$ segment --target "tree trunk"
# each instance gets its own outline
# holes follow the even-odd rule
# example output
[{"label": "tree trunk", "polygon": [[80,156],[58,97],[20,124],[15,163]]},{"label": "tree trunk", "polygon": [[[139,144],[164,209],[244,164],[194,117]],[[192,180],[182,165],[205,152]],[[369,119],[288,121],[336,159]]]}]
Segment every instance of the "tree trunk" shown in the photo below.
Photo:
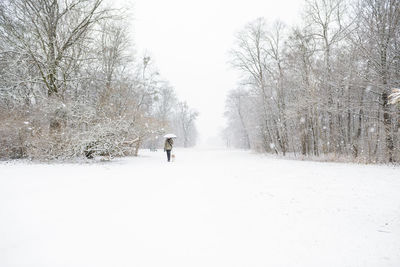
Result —
[{"label": "tree trunk", "polygon": [[385,91],[381,94],[381,98],[383,103],[383,118],[385,137],[387,153],[388,160],[389,162],[393,162],[394,161],[393,154],[394,147],[392,133],[391,134],[392,124],[392,120],[390,112],[390,108],[388,102],[388,95]]}]

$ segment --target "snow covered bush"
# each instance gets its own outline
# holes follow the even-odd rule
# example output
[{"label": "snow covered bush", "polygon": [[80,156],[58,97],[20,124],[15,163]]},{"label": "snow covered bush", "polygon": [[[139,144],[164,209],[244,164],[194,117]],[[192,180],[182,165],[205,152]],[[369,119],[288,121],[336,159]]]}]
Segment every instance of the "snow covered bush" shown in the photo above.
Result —
[{"label": "snow covered bush", "polygon": [[29,124],[25,121],[25,117],[21,114],[17,113],[11,114],[7,112],[3,111],[0,114],[0,121],[1,125],[0,130],[0,159],[10,158],[14,159],[17,158],[21,158],[26,156],[26,140],[29,133]]}]

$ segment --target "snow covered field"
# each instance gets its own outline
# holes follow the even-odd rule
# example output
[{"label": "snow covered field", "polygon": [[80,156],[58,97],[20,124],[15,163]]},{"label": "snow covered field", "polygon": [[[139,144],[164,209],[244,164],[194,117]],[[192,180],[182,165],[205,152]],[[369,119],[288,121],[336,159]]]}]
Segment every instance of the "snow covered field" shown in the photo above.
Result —
[{"label": "snow covered field", "polygon": [[392,167],[294,161],[277,159],[241,151],[207,150],[176,150],[177,160],[173,163],[167,163],[163,152],[143,152],[141,157],[120,159],[113,162],[90,164],[44,164],[0,163],[0,267],[23,266],[47,267],[66,266],[98,267],[102,266],[159,267],[255,267],[278,266],[355,267],[400,266],[400,169]]}]

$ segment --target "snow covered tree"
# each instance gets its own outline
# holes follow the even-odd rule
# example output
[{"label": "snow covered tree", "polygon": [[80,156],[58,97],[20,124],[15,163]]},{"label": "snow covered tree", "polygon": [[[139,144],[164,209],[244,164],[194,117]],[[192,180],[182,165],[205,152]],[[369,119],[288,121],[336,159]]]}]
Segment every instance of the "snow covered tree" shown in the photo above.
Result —
[{"label": "snow covered tree", "polygon": [[[241,72],[241,80],[238,85],[241,90],[241,96],[240,113],[245,115],[242,123],[238,115],[236,89],[228,95],[226,115],[228,119],[228,126],[223,135],[230,139],[247,129],[251,149],[275,153],[325,157],[332,159],[352,157],[356,160],[368,162],[391,162],[400,160],[399,141],[399,106],[389,105],[389,93],[391,88],[398,88],[400,83],[400,32],[399,25],[400,13],[398,1],[307,0],[304,7],[303,20],[299,25],[289,28],[278,22],[268,24],[262,17],[248,24],[237,34],[235,46],[232,50],[232,66]],[[390,101],[394,102],[398,99],[393,91]],[[243,143],[235,143],[230,140],[231,144],[243,148]]]},{"label": "snow covered tree", "polygon": [[[106,8],[103,0],[69,0],[13,1],[5,0],[0,3],[0,113],[0,143],[4,148],[0,157],[13,158],[25,157],[43,159],[60,159],[80,157],[92,158],[98,156],[110,158],[117,156],[136,155],[147,140],[164,133],[167,124],[172,126],[172,117],[161,116],[155,111],[160,107],[165,113],[177,107],[173,91],[160,76],[150,57],[145,55],[141,58],[135,55],[128,29],[127,17],[119,11]],[[165,102],[161,105],[159,99]]]},{"label": "snow covered tree", "polygon": [[178,136],[182,136],[178,141],[178,145],[181,144],[184,148],[195,145],[197,136],[197,130],[195,125],[195,121],[199,114],[198,112],[190,108],[186,102],[179,102],[176,110],[175,117],[175,123]]}]

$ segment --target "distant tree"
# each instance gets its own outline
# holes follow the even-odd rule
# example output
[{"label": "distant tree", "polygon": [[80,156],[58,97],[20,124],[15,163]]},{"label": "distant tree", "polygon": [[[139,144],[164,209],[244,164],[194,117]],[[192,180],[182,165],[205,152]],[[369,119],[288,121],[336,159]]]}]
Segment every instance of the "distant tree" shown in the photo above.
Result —
[{"label": "distant tree", "polygon": [[[234,130],[232,135],[233,140],[230,140],[229,143],[233,143],[237,146],[247,149],[251,149],[250,135],[248,127],[249,121],[250,121],[249,116],[249,94],[246,90],[242,89],[237,89],[229,92],[226,103],[226,115],[228,119],[228,123]],[[225,135],[226,138],[232,138],[228,135]]]},{"label": "distant tree", "polygon": [[190,108],[186,102],[179,102],[177,108],[176,113],[177,117],[176,118],[182,134],[183,141],[183,145],[185,148],[195,144],[196,133],[195,122],[195,121],[199,114],[198,112]]}]

